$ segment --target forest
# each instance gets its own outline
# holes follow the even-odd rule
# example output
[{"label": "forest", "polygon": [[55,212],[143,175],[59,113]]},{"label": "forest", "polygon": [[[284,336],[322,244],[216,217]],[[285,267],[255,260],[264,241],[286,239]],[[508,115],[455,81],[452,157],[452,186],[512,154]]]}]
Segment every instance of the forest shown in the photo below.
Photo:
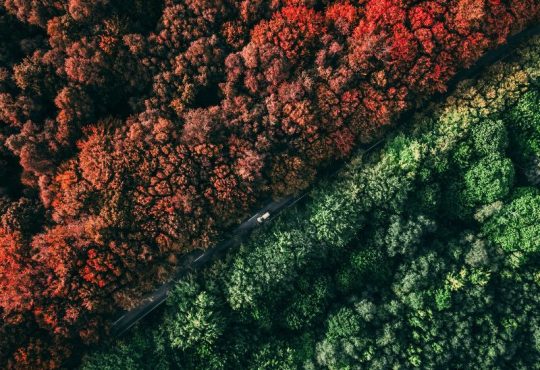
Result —
[{"label": "forest", "polygon": [[318,369],[461,368],[534,369],[540,362],[540,222],[540,37],[533,38],[509,59],[490,68],[477,80],[467,80],[443,102],[431,106],[391,135],[384,147],[366,156],[359,152],[337,178],[317,185],[306,203],[281,215],[277,222],[259,231],[239,249],[208,270],[177,283],[164,309],[120,340],[107,344],[84,358],[82,369]]},{"label": "forest", "polygon": [[[527,0],[0,0],[0,368],[16,369],[69,368],[140,368],[382,368],[395,365],[435,368],[452,360],[467,367],[474,363],[505,367],[513,358],[521,368],[535,363],[540,339],[534,305],[540,276],[537,269],[540,163],[538,99],[538,39],[532,39],[510,59],[495,65],[483,77],[465,84],[443,102],[432,102],[458,73],[540,21],[540,2]],[[239,249],[200,274],[178,283],[165,308],[135,330],[132,340],[99,346],[110,337],[110,325],[119,312],[135,307],[142,297],[173,276],[186,252],[208,248],[265,202],[313,188],[309,201],[260,231]],[[337,180],[321,181],[322,174],[339,162],[349,163]],[[357,148],[385,138],[384,148],[362,159]],[[398,125],[403,115],[414,110],[420,113]]]}]

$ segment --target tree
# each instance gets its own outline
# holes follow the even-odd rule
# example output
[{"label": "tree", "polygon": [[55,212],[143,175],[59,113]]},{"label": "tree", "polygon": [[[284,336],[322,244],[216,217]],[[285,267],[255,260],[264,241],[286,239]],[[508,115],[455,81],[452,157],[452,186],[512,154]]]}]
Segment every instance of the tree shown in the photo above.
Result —
[{"label": "tree", "polygon": [[168,304],[174,306],[174,313],[165,318],[168,323],[167,328],[168,338],[171,348],[190,353],[204,361],[212,351],[216,344],[224,334],[225,326],[225,321],[219,309],[220,302],[216,301],[215,297],[204,291],[198,292],[198,287],[191,281],[177,285],[172,293],[174,297]]},{"label": "tree", "polygon": [[478,163],[474,164],[464,175],[465,188],[463,194],[464,201],[473,206],[477,204],[486,204],[494,202],[503,198],[509,194],[514,178],[514,169],[511,160],[507,158],[502,158],[497,155],[491,155],[481,159]]},{"label": "tree", "polygon": [[538,236],[540,232],[540,228],[537,221],[540,214],[540,196],[536,188],[524,188],[515,192],[511,201],[506,205],[485,224],[484,230],[490,240],[499,245],[507,252],[522,252],[525,256],[539,251],[540,246]]}]

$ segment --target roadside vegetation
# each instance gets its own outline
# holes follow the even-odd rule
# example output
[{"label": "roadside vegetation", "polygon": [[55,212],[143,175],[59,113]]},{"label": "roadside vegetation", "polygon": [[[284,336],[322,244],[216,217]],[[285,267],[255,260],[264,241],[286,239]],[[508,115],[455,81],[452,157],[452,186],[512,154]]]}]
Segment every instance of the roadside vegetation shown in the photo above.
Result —
[{"label": "roadside vegetation", "polygon": [[367,156],[357,155],[337,179],[318,186],[306,203],[290,211],[256,234],[239,249],[208,269],[176,285],[164,309],[121,339],[107,344],[84,358],[83,369],[268,369],[327,368],[331,369],[446,368],[535,368],[540,362],[540,178],[540,38],[535,37],[508,59],[489,68],[478,79],[463,82],[451,96],[418,114],[392,135],[382,148]]}]

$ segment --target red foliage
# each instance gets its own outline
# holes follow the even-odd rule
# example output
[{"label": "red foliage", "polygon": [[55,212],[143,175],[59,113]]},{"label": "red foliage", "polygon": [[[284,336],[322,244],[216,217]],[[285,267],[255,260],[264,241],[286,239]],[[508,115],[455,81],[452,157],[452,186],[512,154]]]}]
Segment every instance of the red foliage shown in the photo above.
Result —
[{"label": "red foliage", "polygon": [[256,45],[263,45],[269,43],[274,45],[284,52],[286,57],[293,63],[299,60],[306,58],[313,50],[318,37],[325,33],[325,28],[323,24],[323,17],[318,13],[311,9],[303,7],[286,7],[276,14],[268,21],[263,21],[254,28],[251,37],[251,41]]},{"label": "red foliage", "polygon": [[103,317],[127,305],[173,271],[176,257],[192,248],[208,246],[220,232],[240,220],[263,199],[294,193],[309,186],[320,168],[350,154],[357,142],[372,140],[405,109],[444,89],[459,68],[472,64],[489,49],[503,42],[509,35],[540,19],[540,4],[534,0],[473,0],[439,1],[374,0],[317,2],[312,0],[200,0],[149,2],[138,0],[5,0],[0,4],[0,159],[20,188],[11,199],[0,194],[0,335],[7,338],[0,346],[0,367],[52,368],[61,366],[76,345],[96,341],[104,329]]},{"label": "red foliage", "polygon": [[33,297],[31,276],[32,266],[29,262],[29,255],[28,245],[23,241],[19,232],[9,233],[5,228],[0,228],[0,305],[3,309],[3,314],[5,322],[18,322],[22,319],[21,312],[32,306]]},{"label": "red foliage", "polygon": [[348,3],[338,3],[330,5],[326,10],[325,15],[325,19],[329,25],[333,27],[341,34],[345,36],[350,35],[351,31],[356,27],[363,9],[359,8],[347,2]]}]

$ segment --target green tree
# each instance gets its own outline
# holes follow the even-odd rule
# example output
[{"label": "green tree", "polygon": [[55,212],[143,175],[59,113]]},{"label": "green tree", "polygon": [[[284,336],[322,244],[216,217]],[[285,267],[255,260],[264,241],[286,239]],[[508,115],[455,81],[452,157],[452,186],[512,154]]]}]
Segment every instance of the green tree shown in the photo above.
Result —
[{"label": "green tree", "polygon": [[192,278],[181,282],[175,286],[167,303],[170,308],[164,316],[164,327],[168,336],[168,344],[172,350],[180,350],[198,358],[207,368],[219,368],[221,364],[219,358],[213,355],[218,340],[223,336],[226,325],[226,321],[220,309],[220,304],[216,295],[209,291],[202,289]]},{"label": "green tree", "polygon": [[468,169],[464,176],[464,189],[462,194],[465,204],[473,207],[478,205],[482,205],[494,202],[505,197],[509,192],[514,180],[514,168],[510,159],[501,157],[497,154],[486,156],[475,163]]},{"label": "green tree", "polygon": [[518,190],[510,203],[503,207],[501,211],[494,215],[491,219],[487,221],[483,229],[489,239],[501,247],[508,252],[522,252],[527,254],[540,252],[540,194],[538,190],[534,188],[526,188]]}]

